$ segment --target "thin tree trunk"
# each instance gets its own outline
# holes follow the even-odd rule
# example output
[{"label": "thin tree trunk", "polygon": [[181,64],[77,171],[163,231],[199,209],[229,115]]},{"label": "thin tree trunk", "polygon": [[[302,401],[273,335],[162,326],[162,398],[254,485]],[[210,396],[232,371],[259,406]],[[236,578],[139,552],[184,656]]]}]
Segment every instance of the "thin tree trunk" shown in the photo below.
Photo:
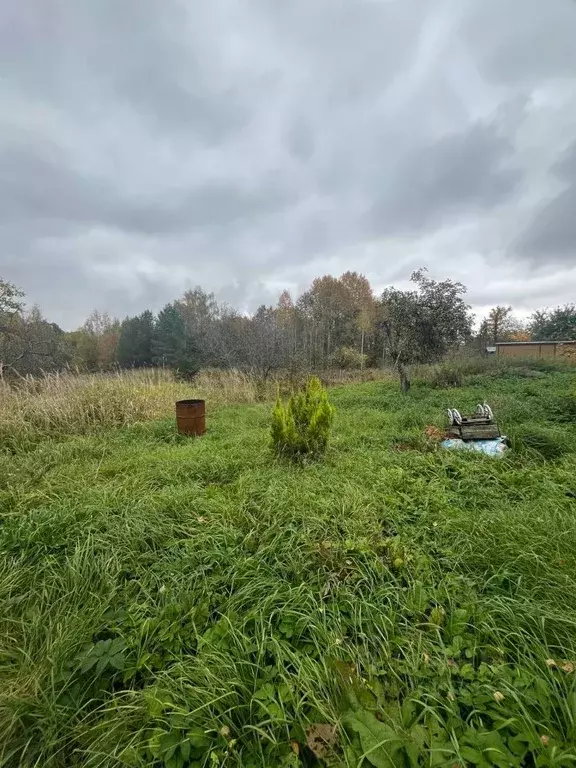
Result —
[{"label": "thin tree trunk", "polygon": [[410,389],[411,383],[404,367],[401,363],[398,363],[397,366],[400,378],[400,383],[401,389],[404,394],[408,393],[409,389]]},{"label": "thin tree trunk", "polygon": [[401,356],[401,352],[398,352],[396,360],[395,366],[398,372],[400,379],[400,383],[401,389],[404,394],[408,393],[411,383],[405,368],[403,364],[400,359]]}]

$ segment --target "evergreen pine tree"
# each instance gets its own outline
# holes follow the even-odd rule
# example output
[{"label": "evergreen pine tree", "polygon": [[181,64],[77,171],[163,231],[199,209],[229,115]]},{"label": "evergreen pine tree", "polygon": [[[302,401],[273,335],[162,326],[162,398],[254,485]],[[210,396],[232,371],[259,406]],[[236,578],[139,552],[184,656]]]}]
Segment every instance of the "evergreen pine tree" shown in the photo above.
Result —
[{"label": "evergreen pine tree", "polygon": [[160,311],[156,323],[153,347],[155,364],[168,367],[172,369],[179,374],[186,377],[191,377],[199,371],[197,348],[189,334],[187,334],[183,317],[177,308],[172,304],[168,304]]},{"label": "evergreen pine tree", "polygon": [[143,367],[153,365],[153,355],[152,348],[154,332],[154,318],[151,310],[147,310],[139,316],[128,317],[122,322],[117,351],[117,362],[124,367]]}]

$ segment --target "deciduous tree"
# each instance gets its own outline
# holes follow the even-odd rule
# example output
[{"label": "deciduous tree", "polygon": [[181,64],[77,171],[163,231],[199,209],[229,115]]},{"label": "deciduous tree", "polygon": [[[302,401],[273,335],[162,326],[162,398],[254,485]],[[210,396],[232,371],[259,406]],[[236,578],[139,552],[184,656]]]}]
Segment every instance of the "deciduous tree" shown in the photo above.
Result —
[{"label": "deciduous tree", "polygon": [[57,325],[44,319],[39,309],[35,307],[28,312],[24,311],[24,293],[10,282],[0,279],[0,378],[6,373],[22,375],[33,374],[57,369],[67,364],[70,359],[63,332]]},{"label": "deciduous tree", "polygon": [[438,282],[427,277],[424,269],[412,273],[411,280],[416,286],[415,290],[404,291],[391,287],[384,291],[380,302],[379,323],[384,337],[386,354],[398,371],[402,390],[407,393],[411,385],[405,365],[412,362],[430,363],[441,359],[449,350],[464,342],[471,334],[472,318],[469,305],[463,299],[466,289],[462,284],[448,279]]},{"label": "deciduous tree", "polygon": [[551,341],[576,340],[576,304],[566,304],[554,308],[537,311],[532,316],[529,325],[532,339],[538,341],[553,340]]}]

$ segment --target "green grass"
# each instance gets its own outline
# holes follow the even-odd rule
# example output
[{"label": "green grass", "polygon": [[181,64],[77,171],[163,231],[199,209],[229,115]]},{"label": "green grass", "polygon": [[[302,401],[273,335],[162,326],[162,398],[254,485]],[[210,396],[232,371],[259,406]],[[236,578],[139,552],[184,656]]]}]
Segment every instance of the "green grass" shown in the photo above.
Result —
[{"label": "green grass", "polygon": [[[268,447],[270,405],[225,406],[210,415],[208,435],[195,441],[178,437],[171,419],[14,448],[0,457],[0,766],[71,766],[367,766],[576,766],[576,427],[571,409],[574,374],[551,372],[543,376],[474,376],[465,388],[439,389],[421,381],[404,397],[395,384],[375,382],[333,390],[329,395],[338,412],[326,460],[300,468],[274,459]],[[514,446],[506,460],[439,451],[421,435],[428,424],[442,425],[448,405],[465,411],[487,398]],[[311,740],[321,730],[328,742]]]}]

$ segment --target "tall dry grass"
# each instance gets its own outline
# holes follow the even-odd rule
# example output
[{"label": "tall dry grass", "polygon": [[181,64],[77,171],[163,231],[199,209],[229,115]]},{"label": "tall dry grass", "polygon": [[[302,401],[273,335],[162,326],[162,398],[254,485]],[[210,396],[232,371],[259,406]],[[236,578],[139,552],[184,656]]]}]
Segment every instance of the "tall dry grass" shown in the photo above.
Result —
[{"label": "tall dry grass", "polygon": [[237,371],[202,372],[192,383],[178,381],[169,371],[158,369],[121,371],[115,373],[79,375],[70,372],[47,374],[39,378],[23,378],[12,384],[0,381],[0,446],[13,447],[20,443],[47,438],[90,433],[102,428],[119,427],[168,416],[174,413],[175,400],[198,397],[207,399],[210,406],[230,402],[255,402],[259,397],[255,380]]},{"label": "tall dry grass", "polygon": [[[126,426],[137,423],[172,416],[176,400],[188,398],[204,398],[208,409],[225,404],[242,403],[253,403],[270,400],[275,396],[278,386],[284,393],[300,382],[281,374],[266,380],[235,370],[204,370],[190,384],[176,379],[170,371],[162,369],[145,369],[96,374],[50,373],[38,378],[26,377],[12,383],[0,381],[0,447],[12,449],[23,443],[34,443],[46,438],[93,433],[99,429]],[[328,386],[371,380],[388,376],[387,372],[367,371],[334,371],[322,377]]]}]

